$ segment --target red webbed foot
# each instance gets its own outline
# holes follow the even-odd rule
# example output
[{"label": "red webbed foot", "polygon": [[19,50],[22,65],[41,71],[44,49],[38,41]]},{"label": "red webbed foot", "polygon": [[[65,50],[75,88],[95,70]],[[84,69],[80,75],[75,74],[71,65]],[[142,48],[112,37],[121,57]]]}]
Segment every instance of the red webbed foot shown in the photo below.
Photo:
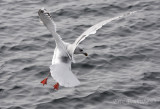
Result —
[{"label": "red webbed foot", "polygon": [[48,77],[41,81],[42,85],[43,83],[43,86],[48,83],[47,82]]},{"label": "red webbed foot", "polygon": [[58,90],[59,88],[59,83],[57,82],[54,86],[53,85],[54,89]]}]

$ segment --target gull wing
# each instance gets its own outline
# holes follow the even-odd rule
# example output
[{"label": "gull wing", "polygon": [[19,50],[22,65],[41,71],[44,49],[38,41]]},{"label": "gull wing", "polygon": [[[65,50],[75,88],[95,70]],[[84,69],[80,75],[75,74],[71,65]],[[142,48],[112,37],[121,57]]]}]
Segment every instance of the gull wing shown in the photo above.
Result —
[{"label": "gull wing", "polygon": [[126,13],[120,16],[115,17],[107,20],[102,21],[94,25],[81,34],[75,41],[73,44],[72,51],[72,56],[73,54],[75,49],[81,41],[82,41],[87,37],[92,34],[95,34],[98,29],[102,28],[102,26],[107,24],[115,20],[117,20],[121,18],[125,17],[134,13],[138,11],[134,11],[132,12]]},{"label": "gull wing", "polygon": [[61,62],[61,63],[54,64],[50,66],[50,69],[51,75],[53,78],[54,79],[62,86],[67,87],[72,87],[76,86],[80,84],[80,82],[74,74],[72,73],[71,68],[71,63],[65,63]]},{"label": "gull wing", "polygon": [[63,42],[61,37],[57,34],[56,29],[56,25],[53,20],[49,12],[47,12],[47,10],[43,8],[39,10],[38,13],[39,17],[48,30],[50,31],[55,40],[56,44],[59,49],[61,49],[61,50],[64,54],[68,55],[68,56],[71,60],[71,57],[67,50],[67,49],[64,44],[64,42]]}]

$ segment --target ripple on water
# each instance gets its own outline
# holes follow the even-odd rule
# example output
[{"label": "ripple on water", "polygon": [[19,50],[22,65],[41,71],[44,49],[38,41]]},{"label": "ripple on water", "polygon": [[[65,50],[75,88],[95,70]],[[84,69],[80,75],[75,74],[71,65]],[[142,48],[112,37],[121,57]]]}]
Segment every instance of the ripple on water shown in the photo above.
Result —
[{"label": "ripple on water", "polygon": [[31,44],[28,44],[24,45],[17,45],[10,48],[11,51],[34,51],[38,50],[39,51],[43,49],[43,47]]},{"label": "ripple on water", "polygon": [[146,80],[155,81],[159,82],[160,80],[160,72],[145,72],[143,75],[142,81],[143,80],[145,80],[148,81]]},{"label": "ripple on water", "polygon": [[140,82],[137,86],[131,87],[126,90],[123,92],[122,93],[128,97],[133,97],[133,98],[147,95],[148,93],[156,88],[154,85],[145,83],[140,84]]},{"label": "ripple on water", "polygon": [[103,102],[107,102],[108,101],[109,103],[109,100],[112,100],[118,96],[115,93],[117,92],[114,92],[111,90],[107,91],[101,92],[96,92],[88,95],[84,97],[78,97],[76,98],[72,97],[74,98],[70,97],[65,97],[57,99],[55,99],[51,101],[46,103],[42,103],[37,105],[36,109],[42,109],[46,106],[49,107],[47,106],[54,108],[63,108],[61,109],[65,108],[64,109],[67,107],[70,107],[70,109],[79,108],[83,108],[81,107],[85,108],[88,105],[95,105]]},{"label": "ripple on water", "polygon": [[25,109],[19,106],[12,106],[6,109]]}]

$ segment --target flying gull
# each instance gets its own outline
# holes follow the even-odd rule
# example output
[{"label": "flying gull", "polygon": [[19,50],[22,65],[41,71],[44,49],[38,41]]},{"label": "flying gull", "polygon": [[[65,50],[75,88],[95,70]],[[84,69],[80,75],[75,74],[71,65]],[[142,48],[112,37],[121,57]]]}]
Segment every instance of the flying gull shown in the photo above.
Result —
[{"label": "flying gull", "polygon": [[111,22],[112,21],[117,20],[121,18],[125,17],[132,14],[136,12],[136,11],[126,13],[120,16],[114,17],[113,18],[102,21],[92,26],[84,32],[77,38],[73,44],[68,43],[63,41],[59,34],[56,31],[56,26],[50,14],[46,9],[43,8],[39,10],[38,13],[40,19],[48,30],[49,30],[53,37],[55,41],[56,45],[54,52],[54,54],[52,60],[52,64],[50,67],[50,72],[47,77],[43,80],[40,82],[44,85],[48,83],[47,82],[48,77],[50,74],[57,83],[53,86],[54,88],[54,89],[58,90],[59,86],[70,87],[78,86],[80,83],[80,82],[74,74],[72,73],[71,68],[71,63],[74,62],[73,54],[83,54],[86,56],[88,55],[82,48],[78,46],[80,42],[81,42],[87,37],[92,34],[95,34],[97,30],[101,28],[104,25]]}]

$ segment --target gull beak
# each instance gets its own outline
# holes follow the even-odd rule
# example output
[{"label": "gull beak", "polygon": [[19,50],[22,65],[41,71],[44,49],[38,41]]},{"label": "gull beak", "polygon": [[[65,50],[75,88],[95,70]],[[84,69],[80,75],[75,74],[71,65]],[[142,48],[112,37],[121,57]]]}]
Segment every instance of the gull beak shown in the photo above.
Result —
[{"label": "gull beak", "polygon": [[86,53],[82,53],[86,56],[88,56],[88,54]]}]

